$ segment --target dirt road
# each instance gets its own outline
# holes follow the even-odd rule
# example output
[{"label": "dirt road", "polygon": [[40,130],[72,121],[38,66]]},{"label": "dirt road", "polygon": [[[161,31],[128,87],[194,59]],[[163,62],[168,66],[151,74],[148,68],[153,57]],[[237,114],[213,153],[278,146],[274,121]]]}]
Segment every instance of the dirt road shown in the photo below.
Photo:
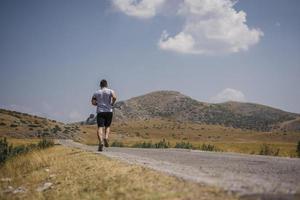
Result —
[{"label": "dirt road", "polygon": [[[231,153],[206,152],[193,150],[165,149],[151,149],[121,148],[112,147],[106,149],[101,154],[127,162],[142,165],[150,168],[168,173],[184,179],[218,187],[230,192],[235,192],[244,198],[249,199],[300,199],[300,159],[294,158],[286,158],[263,156],[259,156]],[[89,146],[74,142],[70,140],[59,140],[62,145],[79,148],[90,151],[96,152],[97,147],[93,146]]]}]

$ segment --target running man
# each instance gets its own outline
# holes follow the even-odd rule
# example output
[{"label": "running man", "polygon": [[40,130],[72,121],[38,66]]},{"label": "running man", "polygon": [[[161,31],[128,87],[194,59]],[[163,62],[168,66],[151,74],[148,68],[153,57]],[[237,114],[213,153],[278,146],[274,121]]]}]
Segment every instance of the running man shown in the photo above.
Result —
[{"label": "running man", "polygon": [[[98,127],[97,132],[99,143],[98,151],[103,151],[103,146],[107,147],[109,146],[108,141],[108,139],[110,131],[110,126],[112,121],[113,113],[113,106],[116,101],[116,95],[114,91],[108,88],[108,84],[106,80],[104,78],[100,83],[100,90],[96,91],[93,96],[91,101],[92,105],[97,106],[97,123]],[[104,139],[103,136],[103,132],[104,134]]]}]

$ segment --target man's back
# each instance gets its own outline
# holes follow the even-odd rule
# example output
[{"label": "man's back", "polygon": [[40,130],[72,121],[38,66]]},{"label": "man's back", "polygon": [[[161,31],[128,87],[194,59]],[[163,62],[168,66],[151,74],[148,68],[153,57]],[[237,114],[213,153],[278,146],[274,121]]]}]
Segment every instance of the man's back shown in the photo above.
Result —
[{"label": "man's back", "polygon": [[104,112],[111,112],[113,111],[112,106],[112,100],[113,92],[112,90],[105,87],[106,88],[103,88],[94,93],[93,98],[96,98],[97,102],[97,113]]}]

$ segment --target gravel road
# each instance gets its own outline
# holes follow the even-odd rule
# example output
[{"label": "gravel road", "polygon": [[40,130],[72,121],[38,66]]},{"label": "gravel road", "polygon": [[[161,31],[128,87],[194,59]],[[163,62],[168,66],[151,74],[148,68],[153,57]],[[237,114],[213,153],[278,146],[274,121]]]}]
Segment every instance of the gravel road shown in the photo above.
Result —
[{"label": "gravel road", "polygon": [[[233,192],[246,199],[300,199],[300,159],[294,158],[285,158],[265,156],[260,156],[231,153],[208,152],[193,150],[167,149],[151,149],[121,148],[111,147],[104,150],[101,154],[133,164],[137,164],[174,175],[183,179],[200,183],[219,187],[229,192]],[[93,146],[89,146],[74,142],[71,140],[59,140],[59,143],[66,146],[79,148],[90,151],[96,152],[97,147]]]}]

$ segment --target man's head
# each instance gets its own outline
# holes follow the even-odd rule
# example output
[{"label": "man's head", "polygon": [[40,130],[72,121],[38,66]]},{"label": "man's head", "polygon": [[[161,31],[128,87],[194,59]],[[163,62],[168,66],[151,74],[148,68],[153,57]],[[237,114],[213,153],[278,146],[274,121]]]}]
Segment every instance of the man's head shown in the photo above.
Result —
[{"label": "man's head", "polygon": [[103,88],[108,86],[107,81],[104,79],[103,78],[100,82],[100,87]]}]

